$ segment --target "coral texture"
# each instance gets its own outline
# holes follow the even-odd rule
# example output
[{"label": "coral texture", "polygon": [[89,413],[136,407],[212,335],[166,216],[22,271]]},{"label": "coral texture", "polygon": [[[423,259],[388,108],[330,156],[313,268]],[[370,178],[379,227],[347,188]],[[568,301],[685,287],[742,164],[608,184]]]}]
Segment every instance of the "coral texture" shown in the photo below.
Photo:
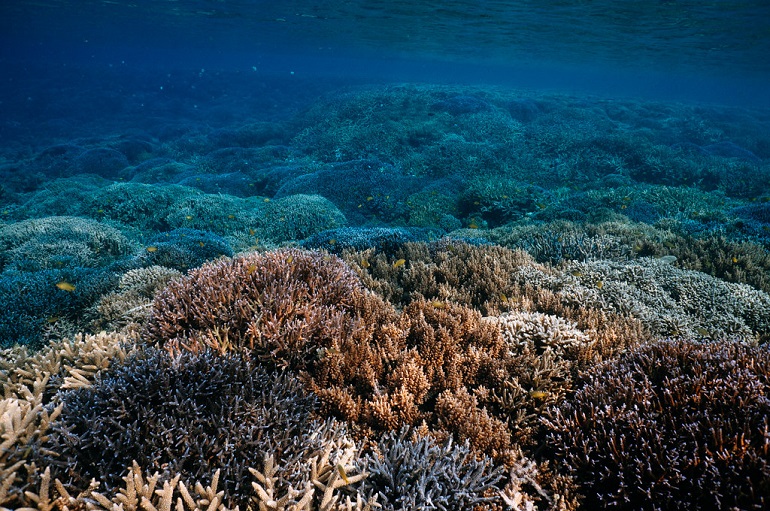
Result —
[{"label": "coral texture", "polygon": [[[281,465],[292,467],[289,474],[297,470],[313,453],[333,444],[344,450],[347,441],[344,428],[336,422],[319,423],[312,420],[311,413],[316,407],[315,399],[305,393],[297,380],[290,375],[271,374],[252,359],[234,353],[222,356],[208,351],[201,354],[182,353],[174,358],[164,351],[148,348],[98,376],[92,385],[62,392],[63,412],[53,427],[38,465],[50,464],[65,486],[81,491],[87,490],[92,477],[100,481],[109,492],[119,487],[125,468],[135,461],[146,471],[157,472],[170,478],[178,472],[185,481],[194,481],[221,469],[225,503],[244,505],[252,484],[248,466],[261,466],[268,453],[273,453]],[[303,480],[282,478],[278,490],[292,482],[298,488],[305,488]]]},{"label": "coral texture", "polygon": [[337,257],[292,249],[288,249],[212,262],[192,271],[187,277],[174,281],[155,298],[152,315],[146,331],[147,340],[167,346],[192,348],[208,346],[224,352],[233,347],[248,349],[268,363],[276,363],[299,368],[318,357],[318,350],[331,344],[334,339],[357,327],[350,312],[358,301],[365,299],[365,292],[355,274]]},{"label": "coral texture", "polygon": [[768,448],[768,417],[770,413],[767,391],[770,381],[770,354],[766,347],[755,347],[734,343],[698,343],[686,341],[662,341],[646,345],[596,369],[572,399],[555,408],[548,424],[551,431],[547,445],[558,466],[564,466],[576,478],[585,497],[583,505],[587,509],[606,508],[643,510],[682,509],[757,509],[767,507],[770,493],[770,452]]}]

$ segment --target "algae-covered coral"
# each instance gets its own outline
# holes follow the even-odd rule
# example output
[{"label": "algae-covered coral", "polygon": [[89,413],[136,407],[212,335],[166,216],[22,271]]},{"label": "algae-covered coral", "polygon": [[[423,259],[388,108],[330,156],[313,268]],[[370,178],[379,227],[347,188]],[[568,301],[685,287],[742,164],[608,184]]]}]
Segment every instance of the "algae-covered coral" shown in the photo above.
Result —
[{"label": "algae-covered coral", "polygon": [[170,123],[133,140],[89,140],[46,148],[13,165],[51,177],[44,188],[33,175],[4,181],[0,222],[1,344],[0,505],[6,508],[69,509],[345,509],[568,510],[616,507],[627,509],[758,509],[766,505],[770,484],[767,413],[770,304],[767,144],[755,133],[767,123],[755,116],[733,124],[729,110],[710,115],[688,106],[621,101],[588,103],[564,96],[523,95],[500,89],[408,85],[364,88],[328,94],[290,120],[183,130]]}]

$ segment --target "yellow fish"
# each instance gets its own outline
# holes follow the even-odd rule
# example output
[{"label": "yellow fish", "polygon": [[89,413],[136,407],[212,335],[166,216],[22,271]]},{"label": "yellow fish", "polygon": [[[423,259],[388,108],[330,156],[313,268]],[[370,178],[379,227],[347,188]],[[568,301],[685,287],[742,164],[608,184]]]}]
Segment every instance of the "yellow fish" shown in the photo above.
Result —
[{"label": "yellow fish", "polygon": [[437,300],[433,300],[432,303],[433,307],[438,309],[442,309],[446,308],[446,304],[443,302]]},{"label": "yellow fish", "polygon": [[185,217],[186,221],[187,219],[188,221],[193,219],[193,216],[189,215],[186,215]]},{"label": "yellow fish", "polygon": [[76,287],[76,286],[64,280],[62,280],[56,284],[56,287],[64,291],[71,292],[75,291]]},{"label": "yellow fish", "polygon": [[345,470],[342,464],[338,463],[336,467],[339,474],[342,478],[345,483],[345,484],[349,484],[349,480]]},{"label": "yellow fish", "polygon": [[246,271],[247,275],[251,275],[252,274],[256,271],[257,268],[256,264],[251,264],[246,267]]},{"label": "yellow fish", "polygon": [[393,268],[398,268],[404,265],[406,261],[402,258],[403,259],[399,259],[393,263]]},{"label": "yellow fish", "polygon": [[287,259],[287,263],[291,264],[293,261],[293,256],[289,256]]},{"label": "yellow fish", "polygon": [[596,285],[597,289],[600,289],[600,291],[603,287],[603,281],[597,281]]},{"label": "yellow fish", "polygon": [[369,262],[366,259],[362,259],[360,263],[361,267],[367,269],[365,268],[369,268],[371,266]]},{"label": "yellow fish", "polygon": [[549,392],[540,390],[534,390],[529,392],[529,395],[534,399],[535,399],[539,400],[544,399],[549,396]]},{"label": "yellow fish", "polygon": [[152,253],[157,251],[158,249],[158,247],[156,246],[148,246],[147,248],[146,246],[146,251]]},{"label": "yellow fish", "polygon": [[508,299],[506,295],[503,293],[501,293],[500,296],[501,301],[504,303],[508,303]]}]

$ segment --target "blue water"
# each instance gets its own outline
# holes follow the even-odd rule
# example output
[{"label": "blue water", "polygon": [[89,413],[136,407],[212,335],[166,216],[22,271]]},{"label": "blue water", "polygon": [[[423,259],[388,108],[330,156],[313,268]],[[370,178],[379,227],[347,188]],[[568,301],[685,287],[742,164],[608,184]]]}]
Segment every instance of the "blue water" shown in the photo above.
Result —
[{"label": "blue water", "polygon": [[[738,2],[660,1],[489,1],[413,2],[407,1],[351,2],[165,1],[156,2],[40,1],[4,1],[0,23],[2,64],[19,63],[57,73],[60,66],[121,67],[131,75],[149,70],[212,69],[273,74],[294,72],[296,76],[332,75],[341,79],[488,82],[517,86],[596,91],[617,95],[629,94],[725,103],[768,104],[767,94],[762,94],[770,71],[770,5],[760,0]],[[7,80],[15,73],[4,73]]]}]

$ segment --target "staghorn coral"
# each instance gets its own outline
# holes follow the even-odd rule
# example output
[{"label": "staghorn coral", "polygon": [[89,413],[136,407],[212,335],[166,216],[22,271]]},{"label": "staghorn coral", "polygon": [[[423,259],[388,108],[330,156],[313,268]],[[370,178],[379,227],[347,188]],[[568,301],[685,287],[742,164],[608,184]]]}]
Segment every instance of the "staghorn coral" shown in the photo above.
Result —
[{"label": "staghorn coral", "polygon": [[[678,269],[664,259],[641,258],[624,264],[609,261],[573,262],[565,267],[567,275],[559,284],[559,295],[577,305],[595,307],[637,318],[654,333],[660,336],[670,336],[724,338],[765,341],[770,330],[770,295],[744,284],[729,283],[699,272]],[[539,283],[544,285],[544,279],[540,278]]]},{"label": "staghorn coral", "polygon": [[101,297],[96,305],[89,311],[93,318],[91,325],[94,330],[105,330],[137,331],[141,329],[149,319],[153,299],[156,293],[162,289],[172,280],[183,276],[180,272],[171,268],[155,265],[145,268],[141,268],[130,270],[121,277],[117,290]]},{"label": "staghorn coral", "polygon": [[226,351],[230,348],[246,348],[266,362],[299,368],[318,357],[319,349],[331,344],[335,338],[347,336],[351,330],[357,327],[350,313],[359,301],[366,300],[367,296],[356,275],[337,257],[292,249],[288,249],[213,262],[193,271],[186,277],[172,282],[156,296],[145,336],[148,341],[173,348],[185,346],[190,349],[207,346]]},{"label": "staghorn coral", "polygon": [[495,466],[489,457],[476,457],[467,444],[457,444],[450,439],[440,444],[429,436],[419,436],[407,426],[398,431],[390,432],[379,438],[372,452],[368,453],[362,460],[369,475],[362,483],[360,492],[377,496],[383,510],[388,511],[415,510],[420,511],[437,509],[444,510],[494,509],[493,504],[501,502],[499,485],[504,475],[503,467]]},{"label": "staghorn coral", "polygon": [[[593,340],[594,357],[607,357],[649,337],[649,333],[639,320],[618,311],[608,310],[597,303],[565,295],[575,277],[569,273],[538,264],[524,251],[489,245],[476,245],[449,239],[443,239],[432,243],[407,243],[390,255],[371,250],[344,253],[343,258],[360,274],[363,284],[396,305],[404,305],[414,299],[436,300],[459,303],[473,308],[487,315],[495,315],[503,311],[520,310],[554,315],[572,322]],[[400,258],[406,262],[398,267],[394,264]]]},{"label": "staghorn coral", "polygon": [[48,382],[49,376],[37,376],[30,386],[21,385],[16,388],[14,397],[7,397],[0,401],[0,471],[0,504],[5,510],[10,505],[17,506],[25,501],[25,493],[29,487],[29,481],[37,478],[37,468],[28,461],[40,452],[40,444],[45,440],[49,429],[62,411],[62,404],[52,408],[44,406],[44,393]]},{"label": "staghorn coral", "polygon": [[[492,374],[502,374],[500,358],[504,356],[504,344],[496,327],[481,321],[480,315],[470,309],[446,303],[416,301],[409,304],[398,317],[387,316],[372,324],[363,316],[363,324],[374,325],[369,333],[339,339],[309,370],[309,384],[322,401],[324,410],[375,431],[395,430],[404,425],[417,425],[424,420],[429,426],[452,432],[457,425],[449,417],[454,409],[449,405],[438,409],[437,404],[443,392],[447,400],[468,387],[474,387],[482,381],[493,379]],[[473,415],[477,425],[476,429],[457,431],[461,440],[470,439],[472,445],[492,456],[504,459],[510,444],[509,433],[501,420],[486,414],[475,401],[467,413]]]},{"label": "staghorn coral", "polygon": [[294,194],[264,203],[260,220],[260,227],[255,231],[262,237],[276,243],[286,242],[292,240],[301,240],[326,230],[344,227],[347,223],[345,216],[330,200],[320,195],[314,195]]},{"label": "staghorn coral", "polygon": [[766,347],[753,347],[737,343],[700,343],[688,341],[662,341],[646,345],[598,367],[588,375],[584,385],[572,399],[553,409],[547,423],[550,433],[546,446],[548,455],[575,477],[585,498],[585,508],[645,509],[758,509],[767,507],[770,490],[770,455],[767,450],[770,407],[766,394],[770,380],[770,354]]},{"label": "staghorn coral", "polygon": [[570,391],[574,374],[583,358],[593,348],[584,334],[564,328],[568,323],[553,321],[563,329],[546,330],[554,346],[563,343],[562,351],[538,350],[533,340],[521,335],[517,342],[504,338],[500,328],[504,321],[496,318],[483,318],[471,309],[446,302],[418,300],[407,305],[398,317],[371,324],[364,315],[364,323],[377,325],[366,335],[340,339],[308,370],[309,387],[319,396],[324,412],[344,418],[363,427],[363,432],[392,431],[407,425],[416,426],[422,423],[435,435],[452,435],[460,441],[469,441],[472,448],[506,464],[512,461],[513,441],[529,446],[542,435],[540,418],[548,405],[564,400]]},{"label": "staghorn coral", "polygon": [[124,468],[135,460],[143,469],[170,478],[178,472],[184,480],[197,480],[221,469],[224,495],[221,500],[228,505],[245,505],[250,491],[249,465],[260,465],[268,453],[273,453],[287,469],[279,487],[283,493],[291,483],[296,488],[306,487],[301,468],[315,452],[333,443],[340,451],[350,447],[342,424],[332,421],[321,423],[311,420],[311,414],[316,408],[316,400],[304,392],[295,377],[270,373],[252,359],[236,353],[221,356],[208,351],[200,354],[182,353],[174,357],[164,351],[148,348],[100,374],[91,386],[60,392],[63,412],[54,425],[38,461],[41,466],[49,465],[70,491],[86,491],[92,478],[98,479],[109,493],[119,487]]},{"label": "staghorn coral", "polygon": [[[73,497],[59,479],[51,480],[50,466],[41,475],[37,491],[26,491],[18,501],[26,509],[49,511],[57,509],[104,511],[160,511],[169,510],[173,507],[178,511],[231,511],[223,502],[224,490],[219,490],[220,470],[216,470],[210,477],[210,484],[205,486],[200,480],[194,483],[183,481],[180,474],[170,477],[156,472],[151,475],[145,475],[138,463],[134,462],[123,478],[123,485],[115,492],[100,492],[99,483],[95,481],[85,490]],[[310,458],[303,466],[312,482],[297,490],[290,486],[286,492],[279,495],[273,490],[280,484],[278,475],[283,472],[275,464],[273,455],[266,456],[263,473],[250,467],[253,478],[251,495],[243,498],[250,501],[248,509],[258,509],[262,511],[368,511],[377,506],[376,497],[365,499],[357,491],[354,498],[347,492],[349,486],[359,482],[366,474],[346,475],[353,467],[348,464],[356,449],[348,448],[338,460],[331,457],[335,445],[329,444],[323,452]],[[317,495],[316,488],[322,489],[324,493]],[[4,503],[2,495],[0,499],[0,504]]]},{"label": "staghorn coral", "polygon": [[0,228],[0,269],[11,269],[24,272],[75,267],[104,267],[130,253],[135,246],[117,229],[89,219],[67,216],[55,216],[21,221]]},{"label": "staghorn coral", "polygon": [[223,256],[228,257],[233,256],[233,249],[225,239],[211,232],[187,228],[178,228],[158,235],[147,240],[147,247],[137,257],[138,262],[145,266],[163,266],[181,271],[185,271],[199,266],[206,262]]},{"label": "staghorn coral", "polygon": [[695,239],[678,236],[664,244],[646,240],[640,241],[639,252],[645,255],[660,256],[672,255],[676,257],[675,266],[684,269],[699,271],[730,282],[748,284],[766,293],[770,293],[770,250],[758,243],[749,241],[741,242],[731,241],[723,236],[711,236],[701,239]]},{"label": "staghorn coral", "polygon": [[54,342],[37,351],[30,351],[26,346],[21,346],[0,350],[0,382],[3,386],[4,397],[19,397],[22,388],[32,386],[37,379],[51,377],[47,385],[45,405],[49,403],[52,397],[59,388],[70,388],[90,385],[97,374],[115,362],[121,363],[134,349],[134,338],[122,333],[115,332],[107,333],[102,332],[95,335],[78,334],[72,338]]},{"label": "staghorn coral", "polygon": [[[345,252],[343,257],[350,265],[358,270],[364,284],[394,304],[401,305],[416,299],[429,299],[445,300],[470,306],[486,314],[493,314],[506,307],[503,296],[510,292],[511,282],[509,276],[518,267],[535,263],[525,252],[489,245],[474,245],[445,238],[433,243],[405,243],[399,247],[394,247],[387,253],[371,250],[356,252]],[[404,265],[393,264],[400,259],[404,259]]]}]

